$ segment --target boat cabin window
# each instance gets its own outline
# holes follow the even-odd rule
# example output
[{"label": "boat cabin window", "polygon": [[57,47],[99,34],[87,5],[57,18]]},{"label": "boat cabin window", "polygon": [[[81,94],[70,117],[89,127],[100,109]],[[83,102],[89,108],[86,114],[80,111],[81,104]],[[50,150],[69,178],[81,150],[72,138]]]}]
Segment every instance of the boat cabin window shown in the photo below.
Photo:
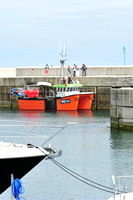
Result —
[{"label": "boat cabin window", "polygon": [[72,87],[71,86],[70,91],[72,91]]},{"label": "boat cabin window", "polygon": [[66,90],[65,86],[63,89],[63,92],[67,91]]},{"label": "boat cabin window", "polygon": [[80,91],[80,89],[81,88],[77,87],[77,91]]},{"label": "boat cabin window", "polygon": [[66,92],[69,92],[69,87],[67,87],[66,90]]},{"label": "boat cabin window", "polygon": [[59,87],[58,90],[58,92],[62,92],[63,88]]}]

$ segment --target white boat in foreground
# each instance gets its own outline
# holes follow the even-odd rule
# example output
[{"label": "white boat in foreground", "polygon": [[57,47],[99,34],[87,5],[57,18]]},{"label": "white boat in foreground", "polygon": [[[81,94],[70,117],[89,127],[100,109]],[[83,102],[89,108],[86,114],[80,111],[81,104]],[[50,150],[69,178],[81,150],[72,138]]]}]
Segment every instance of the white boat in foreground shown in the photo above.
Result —
[{"label": "white boat in foreground", "polygon": [[0,194],[6,190],[10,185],[10,178],[12,173],[14,176],[14,178],[21,178],[26,174],[33,168],[41,161],[44,159],[48,159],[49,158],[51,159],[57,156],[59,156],[61,155],[61,151],[57,152],[50,148],[45,148],[38,146],[37,146],[30,144],[24,145],[26,144],[18,144],[14,143],[0,142],[0,170],[1,174],[0,179]]},{"label": "white boat in foreground", "polygon": [[113,175],[112,178],[114,191],[114,195],[107,200],[133,200],[133,176],[119,176],[117,177],[118,181],[118,187],[115,188],[115,178]]}]

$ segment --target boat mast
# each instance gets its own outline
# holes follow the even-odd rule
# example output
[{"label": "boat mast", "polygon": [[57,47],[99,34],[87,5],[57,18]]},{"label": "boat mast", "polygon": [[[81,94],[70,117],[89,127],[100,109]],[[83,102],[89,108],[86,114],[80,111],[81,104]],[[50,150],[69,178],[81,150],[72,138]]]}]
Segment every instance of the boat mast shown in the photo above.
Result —
[{"label": "boat mast", "polygon": [[[65,77],[65,67],[64,69],[65,65],[65,59],[66,61],[65,57],[68,55],[66,55],[65,44],[64,45],[64,49],[62,49],[62,53],[60,54],[62,57],[61,61],[60,59],[61,67],[61,72],[60,77],[60,81],[64,79],[62,78]],[[60,85],[60,82],[59,83]]]}]

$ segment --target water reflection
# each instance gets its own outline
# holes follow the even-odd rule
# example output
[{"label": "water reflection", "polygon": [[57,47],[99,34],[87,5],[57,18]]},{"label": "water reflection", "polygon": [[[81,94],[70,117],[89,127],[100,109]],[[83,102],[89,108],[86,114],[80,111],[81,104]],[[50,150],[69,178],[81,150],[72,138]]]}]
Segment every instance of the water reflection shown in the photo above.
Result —
[{"label": "water reflection", "polygon": [[39,118],[40,116],[40,114],[44,114],[44,111],[40,111],[26,110],[19,110],[19,113],[22,117],[30,119],[28,118]]},{"label": "water reflection", "polygon": [[93,111],[91,110],[79,110],[78,112],[80,117],[90,117],[88,118],[93,117]]},{"label": "water reflection", "polygon": [[56,116],[58,117],[62,116],[75,118],[82,117],[80,118],[85,117],[90,117],[88,118],[93,117],[93,112],[90,110],[79,110],[77,111],[56,111]]},{"label": "water reflection", "polygon": [[76,117],[75,118],[79,116],[78,111],[56,111],[56,116],[59,117],[63,116],[67,117],[65,116],[70,117],[68,116],[72,117]]},{"label": "water reflection", "polygon": [[23,118],[21,119],[27,122],[34,123],[35,123],[35,124],[41,121],[41,119],[45,117],[45,115],[44,111],[39,111],[25,110],[19,110],[18,112],[19,118]]},{"label": "water reflection", "polygon": [[129,131],[115,129],[111,129],[110,139],[111,141],[111,148],[113,149],[117,149],[115,148],[120,149],[126,149],[133,148],[133,132]]},{"label": "water reflection", "polygon": [[93,117],[93,112],[91,110],[87,110],[71,111],[44,111],[46,112],[42,111],[38,111],[26,110],[20,110],[18,111],[21,116],[27,119],[37,118],[35,119],[42,117],[42,114],[45,118],[45,115],[49,114],[53,114],[53,112],[56,116],[57,117],[62,117],[62,116],[74,118],[83,117]]},{"label": "water reflection", "polygon": [[112,166],[114,173],[114,174],[119,175],[132,175],[133,173],[133,132],[119,130],[115,129],[111,129],[110,138],[110,146],[112,150],[111,151],[112,162]]}]

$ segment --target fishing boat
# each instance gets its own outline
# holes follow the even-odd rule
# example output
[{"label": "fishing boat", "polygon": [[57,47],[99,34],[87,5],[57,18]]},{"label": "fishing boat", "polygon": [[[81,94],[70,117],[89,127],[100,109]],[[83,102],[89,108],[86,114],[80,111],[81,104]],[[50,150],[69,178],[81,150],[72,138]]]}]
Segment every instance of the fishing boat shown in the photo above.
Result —
[{"label": "fishing boat", "polygon": [[117,179],[118,183],[118,187],[115,187],[115,178],[116,177],[112,176],[113,186],[114,193],[113,196],[108,199],[109,200],[132,200],[133,198],[133,184],[132,186],[133,182],[133,176],[118,176]]},{"label": "fishing boat", "polygon": [[81,89],[83,86],[78,80],[74,81],[70,74],[67,74],[67,76],[64,75],[66,75],[65,70],[65,56],[66,58],[65,47],[63,52],[63,49],[62,52],[62,59],[60,60],[61,66],[61,73],[59,83],[58,85],[53,85],[53,88],[56,88],[56,101],[57,109],[58,111],[65,110],[82,110],[91,109],[93,98],[94,100],[94,92],[81,92]]},{"label": "fishing boat", "polygon": [[84,86],[80,83],[73,83],[71,84],[54,85],[52,86],[56,88],[56,101],[57,109],[58,111],[63,110],[79,110],[91,109],[93,98],[94,100],[94,93],[92,92],[80,92],[81,87],[83,87]]},{"label": "fishing boat", "polygon": [[62,59],[60,60],[61,66],[61,72],[59,82],[59,84],[55,85],[50,84],[52,83],[44,82],[38,82],[37,84],[26,86],[27,88],[26,89],[17,91],[16,89],[11,91],[13,95],[18,95],[18,101],[19,109],[22,110],[43,110],[41,111],[48,110],[52,110],[63,111],[67,110],[71,111],[80,110],[86,110],[91,109],[92,105],[92,102],[94,98],[94,92],[81,92],[81,88],[84,86],[77,80],[73,80],[71,76],[66,73],[65,68],[65,56],[66,58],[65,50],[62,50]]}]

